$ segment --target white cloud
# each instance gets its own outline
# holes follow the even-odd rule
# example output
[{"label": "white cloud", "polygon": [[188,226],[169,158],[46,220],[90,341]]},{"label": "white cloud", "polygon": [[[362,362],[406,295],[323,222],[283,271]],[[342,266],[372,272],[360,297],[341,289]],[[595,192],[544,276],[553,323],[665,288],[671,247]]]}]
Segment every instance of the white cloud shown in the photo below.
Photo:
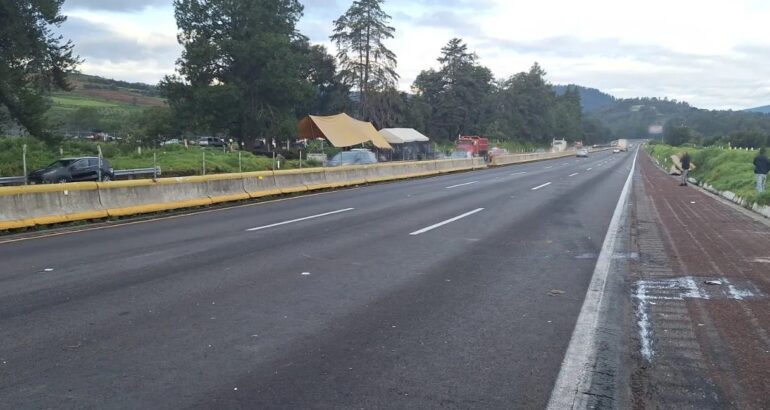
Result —
[{"label": "white cloud", "polygon": [[[420,70],[435,66],[440,49],[451,37],[462,37],[479,56],[481,63],[491,68],[498,77],[505,77],[527,69],[535,61],[541,62],[553,83],[575,83],[613,92],[619,97],[662,96],[685,100],[696,106],[707,108],[746,108],[770,103],[770,82],[766,75],[770,60],[770,41],[766,34],[766,22],[770,20],[770,2],[762,0],[647,0],[641,3],[612,0],[482,0],[388,0],[384,7],[393,17],[392,23],[397,29],[396,38],[389,43],[399,58],[400,88],[407,90]],[[68,33],[66,22],[63,32],[76,40],[77,51],[87,59],[82,71],[135,81],[155,82],[174,70],[174,62],[182,49],[175,42],[176,30],[170,1],[142,0],[135,2],[83,0],[68,0],[66,10],[70,15],[90,24],[103,36],[88,35],[88,28],[83,24]],[[313,42],[327,44],[333,21],[349,6],[351,0],[305,0],[305,15],[299,27]]]}]

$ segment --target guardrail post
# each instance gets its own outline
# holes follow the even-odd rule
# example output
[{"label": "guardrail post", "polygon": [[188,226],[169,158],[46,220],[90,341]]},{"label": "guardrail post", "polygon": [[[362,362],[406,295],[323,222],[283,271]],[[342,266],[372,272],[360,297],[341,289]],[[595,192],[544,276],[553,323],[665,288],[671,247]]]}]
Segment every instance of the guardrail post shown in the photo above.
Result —
[{"label": "guardrail post", "polygon": [[302,150],[299,150],[299,168],[302,169]]},{"label": "guardrail post", "polygon": [[206,153],[204,149],[202,152],[202,175],[206,176]]},{"label": "guardrail post", "polygon": [[157,178],[157,169],[158,171],[157,164],[157,157],[156,152],[153,152],[153,180],[156,180]]},{"label": "guardrail post", "polygon": [[238,153],[238,159],[239,169],[239,173],[242,173],[242,151],[239,150]]},{"label": "guardrail post", "polygon": [[97,145],[98,157],[98,162],[97,179],[100,183],[102,180],[102,151],[101,147],[98,143]]},{"label": "guardrail post", "polygon": [[27,153],[27,144],[23,144],[23,150],[22,154],[24,179],[24,185],[27,185],[28,183],[27,161],[26,159]]}]

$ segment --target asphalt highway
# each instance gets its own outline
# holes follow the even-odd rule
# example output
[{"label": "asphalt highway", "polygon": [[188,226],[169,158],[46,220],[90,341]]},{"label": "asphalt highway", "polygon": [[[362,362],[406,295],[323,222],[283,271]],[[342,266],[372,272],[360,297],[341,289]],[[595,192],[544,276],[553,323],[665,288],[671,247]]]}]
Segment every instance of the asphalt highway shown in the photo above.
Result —
[{"label": "asphalt highway", "polygon": [[0,402],[7,408],[506,408],[542,408],[547,404],[618,198],[631,166],[633,153],[600,152],[587,157],[563,159],[370,186],[30,239],[0,238]]}]

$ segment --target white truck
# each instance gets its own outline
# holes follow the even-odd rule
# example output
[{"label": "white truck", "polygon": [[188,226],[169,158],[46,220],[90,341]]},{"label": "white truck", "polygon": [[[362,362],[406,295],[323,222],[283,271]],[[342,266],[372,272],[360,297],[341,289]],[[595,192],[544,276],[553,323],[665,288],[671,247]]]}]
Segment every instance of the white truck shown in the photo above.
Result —
[{"label": "white truck", "polygon": [[629,144],[627,139],[618,139],[617,144],[617,148],[621,151],[623,152],[627,152]]}]

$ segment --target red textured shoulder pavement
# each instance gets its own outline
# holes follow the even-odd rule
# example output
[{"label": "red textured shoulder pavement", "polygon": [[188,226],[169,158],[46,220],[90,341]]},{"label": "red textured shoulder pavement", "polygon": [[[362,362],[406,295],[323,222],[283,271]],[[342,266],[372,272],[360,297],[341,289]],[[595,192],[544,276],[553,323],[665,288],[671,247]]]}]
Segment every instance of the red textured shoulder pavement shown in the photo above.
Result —
[{"label": "red textured shoulder pavement", "polygon": [[636,407],[678,408],[681,404],[689,408],[770,408],[770,234],[770,226],[752,218],[694,187],[681,187],[678,180],[659,169],[645,153],[639,156],[640,174],[634,187],[631,240],[641,256],[632,266],[633,296],[637,318],[637,337],[641,349],[633,378],[633,394]]}]

